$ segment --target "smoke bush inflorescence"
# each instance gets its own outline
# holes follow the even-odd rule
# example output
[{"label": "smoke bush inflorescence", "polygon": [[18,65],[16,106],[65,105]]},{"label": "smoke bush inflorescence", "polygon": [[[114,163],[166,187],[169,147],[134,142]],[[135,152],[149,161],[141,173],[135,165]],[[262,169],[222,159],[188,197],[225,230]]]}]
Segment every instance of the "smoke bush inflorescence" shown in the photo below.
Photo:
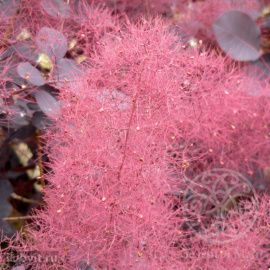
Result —
[{"label": "smoke bush inflorescence", "polygon": [[[226,168],[253,175],[255,169],[264,169],[269,163],[269,98],[263,95],[256,97],[247,95],[244,76],[224,58],[211,53],[182,48],[178,41],[158,19],[149,22],[143,21],[114,36],[104,39],[99,54],[93,57],[93,66],[80,78],[82,82],[71,89],[64,89],[60,95],[64,105],[61,117],[46,135],[53,173],[47,176],[50,185],[45,191],[47,206],[45,210],[39,212],[39,230],[31,230],[34,240],[34,247],[41,251],[55,250],[68,259],[63,264],[68,270],[85,260],[95,269],[195,269],[200,266],[204,269],[214,269],[219,265],[220,269],[229,269],[231,264],[236,269],[251,269],[253,263],[264,263],[255,253],[261,247],[266,228],[265,221],[256,221],[253,228],[243,237],[230,244],[213,246],[200,240],[196,235],[183,227],[184,221],[180,198],[173,198],[167,194],[180,192],[185,185],[186,177],[194,178],[201,172],[214,168]],[[264,207],[260,204],[255,214],[259,215]],[[228,219],[228,224],[238,221],[232,218]],[[40,264],[36,269],[46,269]]]},{"label": "smoke bush inflorescence", "polygon": [[[23,253],[33,249],[41,253],[54,252],[62,259],[53,262],[46,260],[23,262],[35,269],[87,269],[85,264],[94,269],[135,269],[140,270],[167,269],[266,269],[270,263],[267,254],[269,231],[269,198],[267,194],[256,199],[251,195],[244,200],[239,194],[235,194],[240,201],[233,205],[222,206],[225,227],[216,229],[216,211],[203,221],[207,226],[207,231],[220,230],[215,243],[205,241],[200,237],[202,233],[200,215],[195,213],[196,221],[185,207],[193,195],[189,188],[189,181],[196,180],[203,173],[217,169],[235,171],[252,180],[258,172],[266,170],[270,164],[270,112],[269,85],[261,86],[260,93],[255,96],[248,91],[253,79],[247,77],[236,64],[223,56],[208,50],[187,48],[161,19],[141,19],[136,24],[128,21],[121,27],[109,17],[108,13],[102,9],[101,14],[107,19],[104,26],[95,15],[98,11],[84,13],[85,19],[77,34],[84,46],[86,55],[91,56],[90,63],[73,83],[64,85],[59,92],[62,109],[61,115],[48,130],[44,137],[52,171],[46,175],[49,184],[45,189],[46,206],[41,210],[36,210],[36,221],[29,228],[29,240],[21,240],[21,244],[14,248]],[[229,234],[249,220],[251,214],[255,218],[252,227],[239,237],[230,242],[223,243],[224,232]],[[220,179],[213,179],[207,185],[213,188]],[[222,190],[228,189],[231,180],[227,178]],[[237,207],[241,208],[242,214],[240,219]],[[88,37],[80,35],[86,32]]]}]

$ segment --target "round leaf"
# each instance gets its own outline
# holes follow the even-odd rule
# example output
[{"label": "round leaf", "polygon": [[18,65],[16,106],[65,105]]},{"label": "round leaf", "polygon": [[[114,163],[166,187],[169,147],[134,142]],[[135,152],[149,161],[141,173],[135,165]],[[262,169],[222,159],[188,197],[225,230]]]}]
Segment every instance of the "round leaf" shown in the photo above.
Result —
[{"label": "round leaf", "polygon": [[64,57],[68,49],[68,43],[66,37],[60,32],[52,28],[44,27],[38,32],[36,39],[36,43],[38,47],[43,53],[47,54],[50,58],[60,59]]},{"label": "round leaf", "polygon": [[35,97],[38,104],[41,110],[42,111],[48,116],[53,118],[57,118],[59,116],[60,112],[60,106],[58,102],[52,95],[47,92],[43,90],[40,90],[35,93]]},{"label": "round leaf", "polygon": [[35,44],[31,41],[21,41],[19,42],[18,42],[12,47],[20,57],[31,62],[35,62],[38,58],[38,52],[37,52]]},{"label": "round leaf", "polygon": [[254,20],[247,14],[243,12],[235,10],[224,12],[214,23],[213,26],[214,33],[216,37],[218,43],[221,48],[230,56],[235,60],[242,61],[251,61],[256,60],[261,56],[260,47],[260,31]]},{"label": "round leaf", "polygon": [[21,62],[17,67],[17,71],[20,77],[26,80],[32,84],[36,86],[41,86],[45,84],[45,81],[40,72],[40,71],[33,66],[28,62]]},{"label": "round leaf", "polygon": [[46,11],[47,14],[57,19],[60,18],[69,18],[70,16],[70,7],[67,3],[62,0],[42,0],[41,3],[42,8]]}]

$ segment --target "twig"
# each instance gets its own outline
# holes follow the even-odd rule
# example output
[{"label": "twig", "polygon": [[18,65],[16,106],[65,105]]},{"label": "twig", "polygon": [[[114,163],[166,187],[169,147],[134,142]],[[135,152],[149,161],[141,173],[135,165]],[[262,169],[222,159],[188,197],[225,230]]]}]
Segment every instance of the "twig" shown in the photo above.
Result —
[{"label": "twig", "polygon": [[27,198],[24,197],[17,194],[13,192],[10,196],[12,197],[10,198],[14,198],[13,199],[21,201],[25,203],[35,204],[39,204],[40,206],[41,202],[39,202],[39,201]]},{"label": "twig", "polygon": [[32,219],[36,216],[17,216],[13,217],[7,217],[1,219],[4,221],[14,221],[23,220]]}]

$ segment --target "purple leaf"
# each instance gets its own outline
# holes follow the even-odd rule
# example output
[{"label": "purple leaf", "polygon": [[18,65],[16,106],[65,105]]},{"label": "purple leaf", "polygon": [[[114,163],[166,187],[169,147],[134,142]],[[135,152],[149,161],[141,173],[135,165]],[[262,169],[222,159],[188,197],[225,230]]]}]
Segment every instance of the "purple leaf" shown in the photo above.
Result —
[{"label": "purple leaf", "polygon": [[[15,85],[23,86],[21,85],[25,84],[25,80],[21,78],[18,74],[17,69],[19,62],[18,63],[16,58],[16,60],[12,58],[11,58],[7,67],[4,68],[6,69],[1,70],[2,74],[2,80],[7,82],[9,84],[7,85],[2,85],[9,89],[14,90],[13,88],[17,88]],[[18,90],[20,89],[15,89],[15,91]]]},{"label": "purple leaf", "polygon": [[42,8],[46,11],[47,14],[57,19],[61,18],[65,19],[70,17],[70,7],[67,3],[62,0],[42,0],[41,3]]},{"label": "purple leaf", "polygon": [[52,28],[44,27],[38,32],[36,39],[36,43],[39,49],[50,57],[54,59],[60,59],[64,57],[68,49],[68,45],[66,37],[60,32]]},{"label": "purple leaf", "polygon": [[32,136],[35,131],[35,128],[31,125],[26,125],[28,126],[24,126],[18,129],[17,129],[9,135],[9,141],[16,140],[21,140],[19,141],[25,140],[30,137]]},{"label": "purple leaf", "polygon": [[33,126],[37,127],[38,129],[43,130],[50,125],[50,121],[46,116],[45,114],[39,111],[38,111],[34,113],[32,120],[32,122],[31,122]]},{"label": "purple leaf", "polygon": [[60,106],[58,102],[52,95],[47,92],[43,90],[40,90],[35,93],[35,97],[38,104],[41,110],[42,111],[48,116],[53,118],[57,118],[60,114]]},{"label": "purple leaf", "polygon": [[235,10],[224,12],[214,23],[213,26],[214,33],[216,37],[218,43],[221,48],[231,57],[235,60],[242,61],[253,61],[258,59],[261,55],[260,48],[260,31],[254,20],[247,14],[243,12]]},{"label": "purple leaf", "polygon": [[39,111],[39,107],[36,103],[32,102],[28,102],[30,103],[27,103],[27,108],[32,111]]},{"label": "purple leaf", "polygon": [[6,217],[10,215],[12,211],[12,207],[7,200],[1,199],[0,212],[0,218]]},{"label": "purple leaf", "polygon": [[13,191],[13,190],[12,186],[8,180],[2,179],[0,181],[0,199],[8,199],[10,195]]},{"label": "purple leaf", "polygon": [[16,105],[10,106],[11,112],[13,113],[11,113],[9,121],[10,121],[10,125],[15,128],[17,128],[28,125],[29,124],[29,120],[27,115],[27,111],[21,106],[17,104]]},{"label": "purple leaf", "polygon": [[12,206],[9,204],[8,199],[13,190],[12,186],[8,180],[2,179],[0,181],[0,218],[9,216],[11,214],[12,210]]},{"label": "purple leaf", "polygon": [[20,77],[26,80],[32,84],[36,86],[41,86],[45,84],[45,81],[40,72],[40,71],[33,66],[28,62],[21,62],[17,67],[17,71]]},{"label": "purple leaf", "polygon": [[36,62],[36,61],[38,58],[38,53],[35,44],[31,41],[20,41],[22,42],[18,42],[13,46],[12,46],[13,48],[20,57],[27,60],[31,62]]},{"label": "purple leaf", "polygon": [[0,228],[1,234],[0,232],[0,237],[6,236],[10,238],[14,236],[17,230],[13,227],[15,226],[11,226],[11,224],[6,221],[2,220],[0,220]]},{"label": "purple leaf", "polygon": [[[11,67],[7,72],[6,77],[7,75],[8,80],[12,81],[15,85],[21,86],[25,84],[25,80],[21,78],[18,74],[17,69],[17,67]],[[16,88],[16,87],[17,86],[13,87]],[[19,90],[18,88],[17,90]]]}]

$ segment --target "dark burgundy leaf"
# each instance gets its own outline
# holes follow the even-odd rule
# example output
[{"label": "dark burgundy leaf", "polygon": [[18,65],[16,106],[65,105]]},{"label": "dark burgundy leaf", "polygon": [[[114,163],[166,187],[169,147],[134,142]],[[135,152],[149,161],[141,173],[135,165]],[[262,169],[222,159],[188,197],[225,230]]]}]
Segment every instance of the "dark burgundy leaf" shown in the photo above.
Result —
[{"label": "dark burgundy leaf", "polygon": [[44,113],[40,112],[35,112],[32,119],[32,125],[36,127],[41,130],[42,130],[46,128],[50,125],[50,121],[46,115]]},{"label": "dark burgundy leaf", "polygon": [[20,41],[22,42],[17,42],[14,46],[13,44],[13,49],[15,50],[19,57],[20,57],[23,59],[27,60],[31,62],[36,62],[38,58],[38,52],[35,44],[31,41]]},{"label": "dark burgundy leaf", "polygon": [[[8,65],[7,63],[3,62],[6,66],[1,70],[2,74],[2,80],[6,82],[11,82],[15,84],[20,86],[23,84],[25,84],[25,80],[21,78],[18,74],[17,69],[18,63],[19,65],[18,59],[14,59],[14,57],[8,61]],[[11,88],[10,86],[9,88]]]},{"label": "dark burgundy leaf", "polygon": [[235,10],[224,12],[214,23],[213,28],[214,32],[218,43],[221,48],[230,56],[234,59],[240,61],[250,61],[257,60],[261,56],[260,47],[260,31],[254,20],[247,14],[243,12]]},{"label": "dark burgundy leaf", "polygon": [[36,43],[38,47],[42,52],[46,54],[53,59],[60,59],[64,57],[68,49],[68,45],[66,37],[60,32],[52,28],[44,27],[38,32],[36,39]]},{"label": "dark burgundy leaf", "polygon": [[11,132],[8,137],[8,142],[11,142],[13,140],[24,140],[32,136],[35,131],[35,127],[34,127],[31,125],[26,125],[28,126],[24,126],[16,130]]},{"label": "dark burgundy leaf", "polygon": [[27,112],[22,106],[18,105],[12,105],[14,106],[10,106],[11,111],[11,115],[9,121],[10,121],[10,125],[16,129],[29,124],[29,120],[27,114]]},{"label": "dark burgundy leaf", "polygon": [[38,69],[33,66],[28,62],[23,62],[19,64],[17,68],[17,71],[21,78],[25,79],[27,81],[32,84],[36,86],[41,86],[45,84],[45,81],[42,75]]},{"label": "dark burgundy leaf", "polygon": [[18,74],[17,69],[16,67],[10,67],[6,74],[5,73],[6,77],[5,79],[12,82],[17,85],[20,86],[24,85],[25,84],[25,80],[21,78]]},{"label": "dark burgundy leaf", "polygon": [[15,105],[21,108],[24,112],[27,117],[32,117],[33,113],[33,111],[29,109],[28,104],[30,103],[25,99],[20,98],[16,100]]},{"label": "dark burgundy leaf", "polygon": [[15,235],[16,231],[16,228],[11,225],[11,224],[6,221],[0,220],[0,228],[1,234],[0,232],[0,237],[2,236],[6,236],[10,238]]},{"label": "dark burgundy leaf", "polygon": [[0,218],[6,217],[10,215],[12,211],[12,206],[9,204],[8,199],[13,190],[12,186],[8,180],[4,179],[0,179]]},{"label": "dark burgundy leaf", "polygon": [[42,111],[48,116],[53,118],[57,118],[60,114],[60,106],[58,102],[52,95],[47,92],[43,90],[39,90],[34,94],[37,102],[41,110]]},{"label": "dark burgundy leaf", "polygon": [[35,103],[34,102],[31,102],[27,103],[27,105],[28,109],[34,111],[38,111],[39,110],[39,106]]},{"label": "dark burgundy leaf", "polygon": [[70,16],[70,7],[67,3],[62,0],[42,0],[41,3],[42,8],[46,11],[47,14],[57,19],[60,18],[69,18]]},{"label": "dark burgundy leaf", "polygon": [[8,199],[10,195],[13,191],[12,185],[11,184],[8,180],[4,179],[0,179],[0,199]]}]

